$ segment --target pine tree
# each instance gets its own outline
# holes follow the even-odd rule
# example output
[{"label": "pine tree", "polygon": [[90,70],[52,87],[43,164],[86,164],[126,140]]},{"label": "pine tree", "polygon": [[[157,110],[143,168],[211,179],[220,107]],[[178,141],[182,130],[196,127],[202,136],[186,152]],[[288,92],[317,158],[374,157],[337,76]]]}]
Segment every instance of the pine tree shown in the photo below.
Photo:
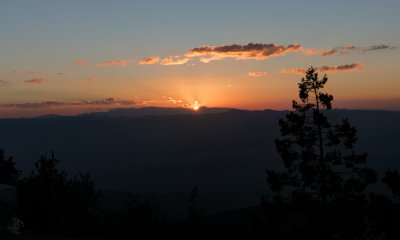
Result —
[{"label": "pine tree", "polygon": [[337,199],[342,199],[362,195],[366,187],[377,181],[377,173],[366,166],[367,153],[358,154],[354,151],[354,146],[357,140],[355,127],[350,125],[348,119],[344,119],[339,123],[332,126],[325,114],[332,109],[333,95],[321,92],[328,80],[326,74],[319,80],[318,69],[310,67],[298,85],[301,102],[293,101],[293,111],[286,115],[286,118],[279,121],[282,138],[275,140],[276,148],[284,164],[286,171],[282,172],[267,170],[267,180],[273,192],[283,194],[287,188],[292,200],[303,198],[326,202]]}]

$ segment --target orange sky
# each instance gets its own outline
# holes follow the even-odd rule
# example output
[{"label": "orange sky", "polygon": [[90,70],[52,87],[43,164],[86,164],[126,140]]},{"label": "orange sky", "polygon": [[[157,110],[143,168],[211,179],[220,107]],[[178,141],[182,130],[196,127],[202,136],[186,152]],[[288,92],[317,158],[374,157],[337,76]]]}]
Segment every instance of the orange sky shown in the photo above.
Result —
[{"label": "orange sky", "polygon": [[[149,3],[104,3],[90,4],[41,2],[21,4],[10,2],[0,4],[0,31],[7,34],[2,35],[0,62],[0,117],[28,117],[49,114],[71,115],[95,111],[105,111],[112,108],[157,106],[172,107],[192,107],[196,100],[201,106],[249,109],[290,109],[292,99],[297,99],[298,92],[297,85],[305,69],[311,66],[317,67],[322,74],[328,74],[328,80],[325,91],[334,95],[333,108],[400,110],[400,59],[398,22],[400,18],[396,10],[400,5],[394,2],[358,4],[338,1],[333,7],[327,3],[293,6],[294,1],[285,0],[288,4],[257,2],[250,8],[249,4],[232,4],[228,1],[179,4],[175,2],[153,5]],[[304,11],[311,11],[316,14],[304,16]],[[201,13],[207,10],[207,18]],[[326,12],[326,6],[332,11]]]}]

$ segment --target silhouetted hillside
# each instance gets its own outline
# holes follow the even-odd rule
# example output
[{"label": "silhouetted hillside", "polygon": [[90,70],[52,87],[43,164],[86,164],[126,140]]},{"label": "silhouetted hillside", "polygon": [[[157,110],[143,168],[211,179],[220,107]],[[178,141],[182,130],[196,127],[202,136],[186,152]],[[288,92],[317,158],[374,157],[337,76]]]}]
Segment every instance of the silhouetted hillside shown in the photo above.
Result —
[{"label": "silhouetted hillside", "polygon": [[[89,171],[97,185],[102,188],[133,192],[159,194],[186,193],[196,184],[202,194],[219,193],[246,193],[242,199],[235,194],[237,200],[233,207],[256,205],[258,200],[254,196],[264,194],[267,188],[265,169],[281,168],[281,164],[272,141],[279,136],[278,120],[284,116],[285,112],[268,110],[260,111],[249,111],[222,109],[203,109],[195,114],[192,110],[184,109],[148,108],[144,109],[118,109],[105,113],[86,114],[74,117],[60,117],[56,116],[26,119],[0,119],[0,143],[15,160],[26,175],[42,153],[54,150],[60,162],[60,167],[72,173]],[[333,120],[348,117],[351,124],[357,127],[359,140],[356,150],[368,152],[370,165],[379,170],[399,166],[400,154],[400,124],[400,112],[376,111],[334,110],[330,116]]]},{"label": "silhouetted hillside", "polygon": [[123,108],[113,109],[109,111],[103,112],[97,112],[82,114],[78,116],[82,117],[86,116],[97,117],[103,116],[112,117],[134,117],[155,116],[178,115],[194,115],[210,113],[218,113],[227,112],[233,109],[228,108],[214,108],[200,107],[197,112],[190,108],[173,108],[151,107],[146,107],[142,108]]}]

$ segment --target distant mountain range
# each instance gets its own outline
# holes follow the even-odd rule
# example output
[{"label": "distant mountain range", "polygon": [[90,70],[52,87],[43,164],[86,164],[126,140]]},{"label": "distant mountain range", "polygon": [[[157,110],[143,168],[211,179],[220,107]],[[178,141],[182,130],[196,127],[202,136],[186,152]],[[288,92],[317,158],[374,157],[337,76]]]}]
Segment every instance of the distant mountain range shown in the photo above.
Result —
[{"label": "distant mountain range", "polygon": [[[202,108],[198,111],[180,108],[143,108],[141,109],[115,109],[108,112],[84,114],[72,117],[49,115],[36,118],[12,119],[0,119],[0,147],[4,148],[7,155],[12,155],[25,174],[29,174],[35,161],[43,154],[55,151],[55,155],[60,161],[60,167],[66,169],[70,174],[89,171],[98,185],[103,188],[134,192],[161,194],[189,192],[196,184],[202,194],[221,193],[245,193],[249,196],[261,195],[267,191],[265,168],[279,169],[283,167],[275,148],[273,141],[280,136],[278,122],[287,112],[270,110],[258,111],[251,111],[223,108]],[[357,128],[359,141],[356,149],[361,152],[369,152],[369,164],[381,172],[388,168],[400,168],[400,112],[353,110],[334,110],[329,112],[328,116],[334,123],[346,117]],[[249,200],[245,194],[243,199],[236,200],[243,206],[252,205],[259,199]]]},{"label": "distant mountain range", "polygon": [[[175,108],[153,107],[146,107],[142,108],[118,108],[103,112],[98,112],[86,113],[75,116],[78,117],[133,117],[156,116],[179,115],[194,115],[212,113],[220,113],[229,111],[234,109],[230,108],[215,108],[201,107],[196,111],[190,108]],[[47,118],[62,117],[61,115],[51,114],[43,115],[35,118]]]}]

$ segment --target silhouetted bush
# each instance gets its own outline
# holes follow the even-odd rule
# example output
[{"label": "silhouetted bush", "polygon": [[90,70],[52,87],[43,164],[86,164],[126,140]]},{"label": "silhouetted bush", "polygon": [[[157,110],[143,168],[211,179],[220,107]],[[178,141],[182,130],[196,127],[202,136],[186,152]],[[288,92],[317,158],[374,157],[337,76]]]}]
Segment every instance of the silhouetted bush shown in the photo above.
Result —
[{"label": "silhouetted bush", "polygon": [[95,184],[90,178],[89,174],[79,174],[70,178],[66,172],[57,168],[58,161],[52,152],[50,157],[44,155],[35,163],[35,167],[30,176],[23,179],[19,182],[18,189],[18,212],[25,225],[26,230],[43,233],[80,234],[84,234],[91,231],[95,226],[97,216],[99,212],[99,199],[101,195],[100,191],[95,188]]}]

